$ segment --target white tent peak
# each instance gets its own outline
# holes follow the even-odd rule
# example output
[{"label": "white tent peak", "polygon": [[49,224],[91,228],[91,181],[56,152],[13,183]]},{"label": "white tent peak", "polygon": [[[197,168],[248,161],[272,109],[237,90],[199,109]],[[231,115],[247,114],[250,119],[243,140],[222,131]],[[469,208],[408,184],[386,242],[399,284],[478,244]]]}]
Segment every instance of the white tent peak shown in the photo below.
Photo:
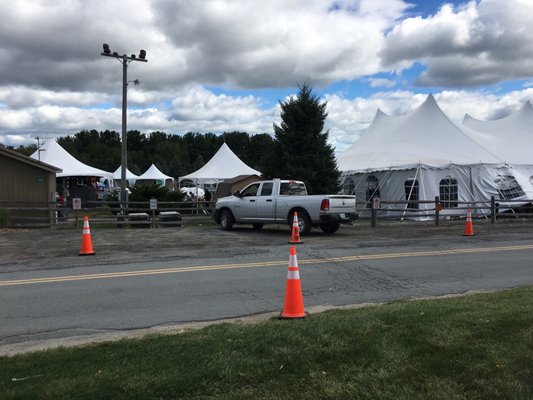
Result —
[{"label": "white tent peak", "polygon": [[196,179],[230,179],[240,175],[261,175],[261,172],[253,169],[240,160],[224,141],[220,148],[210,160],[202,167],[196,171],[180,178],[180,180],[187,179],[195,180]]},{"label": "white tent peak", "polygon": [[528,165],[532,163],[533,159],[531,152],[533,145],[533,107],[528,100],[516,111],[502,118],[491,120],[480,120],[466,114],[463,120],[462,125],[468,129],[467,132],[472,139],[499,156],[507,162],[513,164]]},{"label": "white tent peak", "polygon": [[523,125],[526,124],[530,124],[533,120],[533,106],[531,101],[527,100],[519,109],[512,113],[503,117],[491,120],[485,120],[479,119],[474,117],[468,113],[466,113],[463,119],[463,125],[471,127],[477,127],[483,125],[489,125],[498,126],[495,124],[508,124],[516,122]]},{"label": "white tent peak", "polygon": [[392,116],[386,113],[379,108],[378,108],[374,117],[374,121],[378,119],[383,119],[392,117]]},{"label": "white tent peak", "polygon": [[[139,178],[140,177],[134,174],[127,168],[126,169],[126,179],[129,180],[134,180]],[[121,173],[121,167],[119,164],[119,166],[115,172],[113,174],[113,179],[118,180],[119,180],[122,178]]]},{"label": "white tent peak", "polygon": [[33,158],[54,166],[61,168],[62,172],[57,174],[56,177],[81,176],[104,177],[111,177],[112,173],[95,168],[85,164],[78,160],[70,154],[54,140],[48,140],[42,144],[40,148],[34,152],[31,156]]},{"label": "white tent peak", "polygon": [[169,179],[173,179],[172,177],[168,176],[163,173],[152,163],[148,170],[141,175],[136,178],[136,179],[143,180]]}]

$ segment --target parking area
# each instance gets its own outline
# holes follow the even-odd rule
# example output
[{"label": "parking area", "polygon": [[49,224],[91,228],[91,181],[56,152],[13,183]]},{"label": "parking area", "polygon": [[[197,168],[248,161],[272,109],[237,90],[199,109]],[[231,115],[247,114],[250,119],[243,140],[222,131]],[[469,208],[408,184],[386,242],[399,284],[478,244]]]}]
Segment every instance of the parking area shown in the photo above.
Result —
[{"label": "parking area", "polygon": [[[205,223],[160,229],[106,228],[91,227],[91,236],[96,256],[78,257],[81,242],[82,230],[74,228],[64,229],[0,229],[0,270],[11,270],[15,268],[60,268],[64,265],[76,265],[107,264],[188,257],[217,258],[223,254],[228,255],[266,246],[286,246],[290,236],[289,226],[279,225],[268,226],[259,231],[254,230],[248,226],[235,226],[234,230],[227,232],[221,230],[208,219]],[[484,243],[502,240],[512,240],[514,234],[522,239],[532,232],[533,221],[523,220],[500,221],[494,225],[486,221],[474,221],[475,236],[463,238],[464,222],[456,221],[436,226],[432,223],[391,221],[381,223],[375,228],[371,228],[368,221],[362,220],[350,225],[344,225],[336,234],[328,235],[315,228],[310,235],[302,238],[305,246],[358,247],[422,243],[438,246],[460,243]]]}]

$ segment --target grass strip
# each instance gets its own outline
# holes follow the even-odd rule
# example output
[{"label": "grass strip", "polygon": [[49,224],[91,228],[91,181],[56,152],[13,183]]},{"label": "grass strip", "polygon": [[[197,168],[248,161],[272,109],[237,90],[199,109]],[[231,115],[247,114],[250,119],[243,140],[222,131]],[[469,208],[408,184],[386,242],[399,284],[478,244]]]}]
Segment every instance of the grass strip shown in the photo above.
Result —
[{"label": "grass strip", "polygon": [[59,349],[0,358],[0,399],[7,399],[343,399],[425,399],[533,399],[533,288],[519,288],[498,292],[446,299],[398,302],[352,310],[336,310],[312,315],[304,320],[280,321],[275,319],[255,324],[224,324],[168,335],[157,335],[73,348]]}]

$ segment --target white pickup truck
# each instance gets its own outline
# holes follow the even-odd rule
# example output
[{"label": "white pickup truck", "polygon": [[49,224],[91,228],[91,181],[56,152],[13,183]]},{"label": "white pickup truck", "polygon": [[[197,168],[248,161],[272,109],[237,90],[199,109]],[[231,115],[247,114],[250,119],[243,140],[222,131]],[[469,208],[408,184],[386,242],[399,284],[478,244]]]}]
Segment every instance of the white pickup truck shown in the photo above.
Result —
[{"label": "white pickup truck", "polygon": [[305,184],[300,181],[275,179],[255,182],[230,196],[219,199],[216,203],[216,209],[214,215],[214,221],[224,230],[231,230],[235,223],[252,224],[254,229],[261,229],[264,224],[283,224],[287,223],[292,227],[294,212],[298,213],[299,230],[302,235],[309,233],[312,227],[319,227],[326,233],[333,233],[337,231],[341,223],[349,223],[358,218],[355,195],[308,195]]}]

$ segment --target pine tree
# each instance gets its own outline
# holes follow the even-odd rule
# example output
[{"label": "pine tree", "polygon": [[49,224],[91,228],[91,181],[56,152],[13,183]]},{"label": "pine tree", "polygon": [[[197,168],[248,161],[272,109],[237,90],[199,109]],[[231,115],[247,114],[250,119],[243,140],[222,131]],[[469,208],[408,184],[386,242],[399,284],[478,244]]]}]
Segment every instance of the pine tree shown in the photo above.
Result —
[{"label": "pine tree", "polygon": [[318,194],[325,193],[337,193],[339,185],[340,172],[337,168],[333,147],[327,142],[329,131],[322,132],[327,114],[326,110],[327,102],[320,102],[318,97],[314,95],[310,86],[307,82],[300,86],[297,96],[284,102],[280,102],[282,122],[279,126],[274,123],[275,143],[274,158],[272,176],[287,179],[303,180],[306,184],[310,193]]}]

